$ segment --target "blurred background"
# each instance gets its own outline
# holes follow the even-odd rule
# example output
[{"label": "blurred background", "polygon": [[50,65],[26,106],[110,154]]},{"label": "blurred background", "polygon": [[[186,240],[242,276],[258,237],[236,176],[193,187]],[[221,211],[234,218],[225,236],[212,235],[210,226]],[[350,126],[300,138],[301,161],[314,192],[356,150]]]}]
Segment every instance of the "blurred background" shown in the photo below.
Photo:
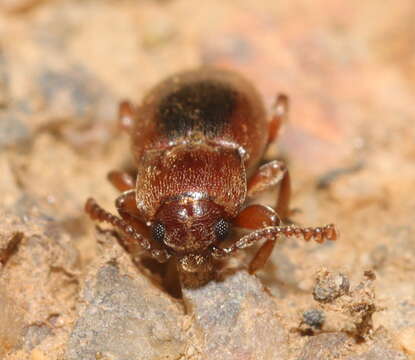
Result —
[{"label": "blurred background", "polygon": [[[358,282],[367,268],[376,271],[376,305],[384,310],[374,314],[375,327],[387,328],[392,339],[410,355],[415,353],[415,243],[413,219],[415,208],[415,129],[413,125],[415,112],[415,3],[411,0],[360,1],[320,0],[277,1],[265,0],[249,1],[127,0],[0,0],[0,209],[8,214],[1,223],[5,249],[17,231],[30,232],[39,221],[66,234],[68,249],[60,253],[73,273],[69,279],[42,277],[32,270],[51,261],[50,256],[23,254],[5,267],[8,250],[3,253],[1,276],[12,297],[27,310],[25,322],[36,322],[56,311],[56,300],[46,304],[41,302],[59,287],[66,289],[59,299],[62,314],[76,306],[80,277],[97,256],[93,225],[82,212],[85,199],[92,195],[110,210],[117,194],[105,180],[108,170],[124,167],[131,160],[128,139],[116,126],[117,103],[126,97],[136,104],[153,85],[174,72],[204,65],[221,66],[241,72],[255,84],[269,110],[278,92],[286,93],[291,100],[290,118],[269,157],[278,156],[288,161],[293,180],[295,221],[303,225],[337,224],[342,236],[336,244],[319,245],[283,243],[265,270],[258,275],[293,316],[309,301],[315,273],[321,266],[346,272],[352,281]],[[32,305],[24,303],[32,295],[34,282],[40,284]],[[75,312],[66,312],[69,324]],[[16,346],[16,340],[11,336],[10,347]]]}]

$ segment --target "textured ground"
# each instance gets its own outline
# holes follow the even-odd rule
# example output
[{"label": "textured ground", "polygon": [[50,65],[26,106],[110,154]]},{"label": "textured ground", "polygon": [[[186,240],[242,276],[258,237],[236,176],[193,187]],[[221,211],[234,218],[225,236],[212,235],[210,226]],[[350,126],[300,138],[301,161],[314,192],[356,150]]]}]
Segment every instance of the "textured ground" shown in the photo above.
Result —
[{"label": "textured ground", "polygon": [[[415,359],[415,229],[413,224],[415,171],[414,119],[415,81],[414,25],[415,5],[412,0],[390,1],[258,1],[112,0],[1,0],[0,11],[0,359],[60,359],[81,360],[186,359],[376,360]],[[242,254],[230,265],[235,269],[221,281],[196,290],[185,290],[181,301],[171,297],[160,288],[157,275],[141,264],[135,266],[111,233],[98,231],[82,210],[85,199],[92,195],[111,210],[116,193],[104,179],[108,170],[125,166],[130,162],[128,139],[115,129],[116,103],[126,97],[138,102],[147,89],[170,73],[204,64],[212,64],[240,70],[256,84],[269,108],[278,90],[289,94],[292,104],[290,119],[274,153],[287,160],[293,176],[295,221],[308,226],[336,222],[342,234],[338,242],[321,245],[286,240],[276,249],[270,262],[255,278],[242,270],[252,254]]]}]

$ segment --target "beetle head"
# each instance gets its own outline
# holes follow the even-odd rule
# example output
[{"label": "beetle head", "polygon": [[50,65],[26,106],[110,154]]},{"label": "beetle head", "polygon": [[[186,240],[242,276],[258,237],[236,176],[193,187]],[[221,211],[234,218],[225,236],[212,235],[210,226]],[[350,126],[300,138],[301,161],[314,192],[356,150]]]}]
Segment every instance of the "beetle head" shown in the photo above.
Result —
[{"label": "beetle head", "polygon": [[154,240],[163,244],[178,255],[183,255],[191,253],[202,253],[208,249],[208,247],[225,239],[230,229],[230,224],[223,208],[210,199],[197,199],[185,196],[165,203],[161,206],[156,215],[155,220],[152,225],[152,235]]}]

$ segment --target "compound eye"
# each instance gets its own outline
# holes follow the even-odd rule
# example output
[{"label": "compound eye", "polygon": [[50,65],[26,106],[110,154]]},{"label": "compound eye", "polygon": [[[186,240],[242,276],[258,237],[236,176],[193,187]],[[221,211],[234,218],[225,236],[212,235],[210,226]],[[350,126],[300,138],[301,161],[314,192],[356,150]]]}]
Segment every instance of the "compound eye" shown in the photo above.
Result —
[{"label": "compound eye", "polygon": [[221,219],[216,223],[215,228],[215,233],[218,240],[220,241],[224,240],[227,236],[230,230],[230,223],[223,219]]},{"label": "compound eye", "polygon": [[162,242],[163,242],[165,235],[165,227],[162,223],[158,222],[152,225],[152,238],[156,241],[161,243]]}]

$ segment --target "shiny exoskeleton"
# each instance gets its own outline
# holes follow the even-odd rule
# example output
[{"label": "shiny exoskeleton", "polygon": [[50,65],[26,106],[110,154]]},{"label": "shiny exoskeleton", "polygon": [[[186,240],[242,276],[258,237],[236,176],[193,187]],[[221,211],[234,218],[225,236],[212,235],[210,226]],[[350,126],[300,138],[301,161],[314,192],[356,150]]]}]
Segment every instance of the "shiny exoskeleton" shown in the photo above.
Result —
[{"label": "shiny exoskeleton", "polygon": [[[183,286],[198,286],[208,281],[214,276],[216,262],[237,250],[248,247],[260,240],[265,241],[250,264],[250,273],[254,272],[266,262],[279,236],[301,236],[306,240],[312,238],[320,242],[326,239],[334,240],[337,234],[333,225],[314,228],[304,228],[279,224],[289,216],[290,182],[288,170],[282,162],[276,160],[257,167],[268,145],[276,138],[280,126],[287,114],[288,102],[284,95],[278,96],[269,121],[263,104],[257,92],[248,81],[234,72],[205,68],[174,75],[156,86],[144,99],[139,107],[135,108],[128,102],[120,104],[120,124],[131,136],[133,153],[137,169],[137,179],[123,172],[111,171],[108,178],[122,193],[115,202],[120,218],[105,211],[92,198],[87,201],[86,210],[93,219],[110,223],[121,231],[126,242],[137,244],[160,262],[173,261],[179,273]],[[273,188],[279,188],[274,208],[257,204],[246,206],[246,201],[261,192]],[[252,231],[238,239],[232,228],[244,228]]]}]

